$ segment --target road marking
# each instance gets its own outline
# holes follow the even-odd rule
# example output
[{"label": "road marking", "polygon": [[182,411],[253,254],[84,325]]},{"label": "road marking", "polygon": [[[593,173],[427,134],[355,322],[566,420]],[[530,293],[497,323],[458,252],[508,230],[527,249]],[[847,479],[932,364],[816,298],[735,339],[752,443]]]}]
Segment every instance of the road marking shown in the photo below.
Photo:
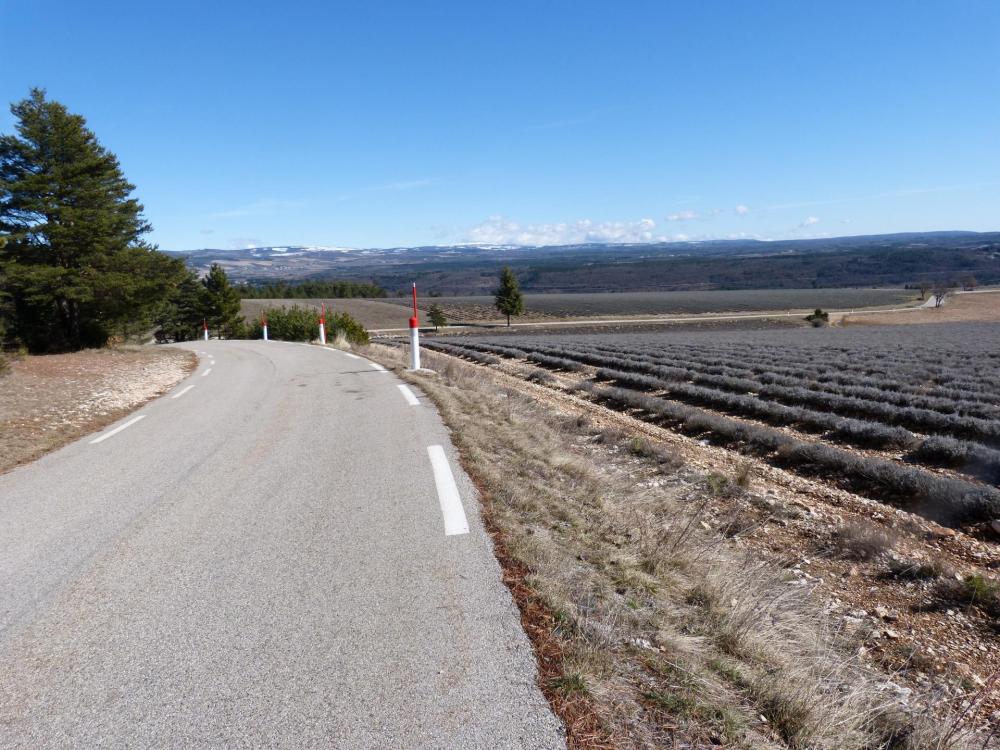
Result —
[{"label": "road marking", "polygon": [[374,369],[381,372],[388,372],[388,370],[381,365],[377,363],[368,361],[368,365]]},{"label": "road marking", "polygon": [[146,415],[139,415],[106,433],[105,433],[90,441],[90,444],[96,444],[101,442],[124,430],[144,418]]},{"label": "road marking", "polygon": [[469,533],[469,529],[466,517],[459,493],[447,458],[442,445],[431,445],[427,449],[431,463],[445,527],[445,535],[456,535]]},{"label": "road marking", "polygon": [[337,352],[343,354],[348,357],[356,360],[361,359],[361,357],[342,350],[337,349],[333,347],[328,346],[326,349],[333,352]]},{"label": "road marking", "polygon": [[416,406],[420,405],[418,398],[408,386],[400,383],[397,387],[398,387],[407,403],[412,406]]},{"label": "road marking", "polygon": [[209,368],[205,370],[202,374],[202,377],[208,376],[211,373],[212,369],[210,366]]},{"label": "road marking", "polygon": [[170,397],[173,399],[179,398],[196,386],[193,385],[189,385],[176,394]]}]

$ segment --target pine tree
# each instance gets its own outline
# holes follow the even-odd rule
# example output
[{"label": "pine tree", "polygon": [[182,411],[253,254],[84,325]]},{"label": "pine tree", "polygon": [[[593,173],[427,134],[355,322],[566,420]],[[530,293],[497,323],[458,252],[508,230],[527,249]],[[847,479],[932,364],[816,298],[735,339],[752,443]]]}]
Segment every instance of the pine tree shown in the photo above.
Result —
[{"label": "pine tree", "polygon": [[219,264],[213,263],[206,277],[202,279],[202,283],[207,293],[205,299],[204,317],[210,328],[217,329],[219,337],[231,337],[236,329],[241,328],[244,322],[240,314],[240,297],[239,290],[231,284],[225,271]]},{"label": "pine tree", "polygon": [[193,340],[201,335],[201,328],[208,304],[208,292],[193,270],[188,269],[185,276],[172,292],[169,297],[157,310],[154,320],[157,329],[155,334],[157,341],[164,342]]},{"label": "pine tree", "polygon": [[495,305],[499,312],[506,315],[508,328],[510,324],[510,316],[518,316],[524,313],[524,303],[523,296],[520,291],[517,279],[510,267],[504,266],[501,272],[499,288],[495,291]]},{"label": "pine tree", "polygon": [[0,252],[0,261],[12,299],[13,334],[34,350],[54,350],[103,345],[110,335],[125,333],[148,323],[155,307],[183,277],[183,263],[157,252],[140,238],[152,229],[142,215],[143,207],[131,194],[134,188],[124,177],[116,157],[101,146],[80,115],[71,114],[63,105],[46,99],[44,91],[34,88],[26,99],[11,106],[18,134],[0,136],[0,236],[6,240]]},{"label": "pine tree", "polygon": [[445,313],[438,304],[434,303],[428,309],[428,316],[431,323],[434,326],[436,330],[443,326],[447,325],[447,319]]}]

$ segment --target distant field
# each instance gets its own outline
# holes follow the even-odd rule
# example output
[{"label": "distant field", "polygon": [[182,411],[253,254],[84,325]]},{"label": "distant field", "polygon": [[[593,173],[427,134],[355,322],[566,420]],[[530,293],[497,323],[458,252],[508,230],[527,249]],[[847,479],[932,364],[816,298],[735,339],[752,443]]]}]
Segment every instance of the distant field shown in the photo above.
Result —
[{"label": "distant field", "polygon": [[348,313],[367,329],[394,328],[407,328],[409,315],[405,307],[382,300],[357,299],[245,299],[241,303],[241,311],[248,321],[255,320],[262,309],[270,307],[290,306],[313,307],[317,309],[325,302],[329,310]]},{"label": "distant field", "polygon": [[951,322],[1000,321],[1000,291],[985,291],[968,294],[964,293],[950,296],[941,308],[927,308],[916,311],[898,312],[852,316],[846,316],[841,324],[846,326],[861,325],[907,325]]},{"label": "distant field", "polygon": [[[915,301],[917,295],[913,291],[898,289],[784,289],[768,290],[641,292],[574,294],[525,294],[526,314],[519,320],[531,321],[581,317],[594,318],[624,316],[677,315],[707,313],[738,313],[758,311],[812,310],[818,307],[837,310],[883,306],[899,306]],[[434,302],[440,305],[452,322],[498,320],[498,315],[489,296],[423,298],[419,305],[425,309]],[[406,305],[408,299],[386,299],[383,304]]]}]

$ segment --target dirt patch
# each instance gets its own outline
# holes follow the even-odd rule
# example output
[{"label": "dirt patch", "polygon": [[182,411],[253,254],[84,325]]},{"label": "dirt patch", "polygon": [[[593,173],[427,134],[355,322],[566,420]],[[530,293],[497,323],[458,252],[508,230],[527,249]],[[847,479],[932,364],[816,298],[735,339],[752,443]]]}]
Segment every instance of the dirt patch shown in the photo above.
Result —
[{"label": "dirt patch", "polygon": [[140,347],[120,349],[90,350],[75,353],[26,357],[12,362],[9,372],[2,379],[0,403],[0,474],[112,423],[144,403],[168,390],[190,373],[196,365],[196,356],[188,351],[166,348]]},{"label": "dirt patch", "polygon": [[923,308],[907,311],[860,315],[844,315],[840,324],[845,326],[866,325],[902,325],[984,321],[995,322],[1000,320],[1000,291],[981,292],[956,294],[948,298],[945,304],[938,308]]}]

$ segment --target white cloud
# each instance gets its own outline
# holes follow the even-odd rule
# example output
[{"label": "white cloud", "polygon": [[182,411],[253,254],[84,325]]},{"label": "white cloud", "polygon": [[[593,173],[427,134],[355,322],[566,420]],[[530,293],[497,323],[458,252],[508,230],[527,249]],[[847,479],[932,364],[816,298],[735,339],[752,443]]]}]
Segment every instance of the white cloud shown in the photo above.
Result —
[{"label": "white cloud", "polygon": [[465,241],[484,244],[543,245],[555,245],[589,243],[621,243],[665,241],[667,237],[654,235],[656,224],[652,219],[646,218],[633,222],[605,222],[597,223],[587,219],[570,222],[524,225],[501,216],[492,216],[487,220],[467,230]]},{"label": "white cloud", "polygon": [[747,215],[750,211],[750,208],[746,205],[740,204],[736,206],[735,211],[738,215],[743,216]]},{"label": "white cloud", "polygon": [[680,212],[674,213],[667,216],[667,220],[672,222],[698,219],[699,215],[696,211],[690,210],[686,210]]},{"label": "white cloud", "polygon": [[229,245],[231,249],[248,249],[265,246],[264,242],[257,238],[251,237],[238,237],[229,239]]},{"label": "white cloud", "polygon": [[817,224],[821,220],[814,216],[810,216],[803,220],[798,227],[803,228]]}]

